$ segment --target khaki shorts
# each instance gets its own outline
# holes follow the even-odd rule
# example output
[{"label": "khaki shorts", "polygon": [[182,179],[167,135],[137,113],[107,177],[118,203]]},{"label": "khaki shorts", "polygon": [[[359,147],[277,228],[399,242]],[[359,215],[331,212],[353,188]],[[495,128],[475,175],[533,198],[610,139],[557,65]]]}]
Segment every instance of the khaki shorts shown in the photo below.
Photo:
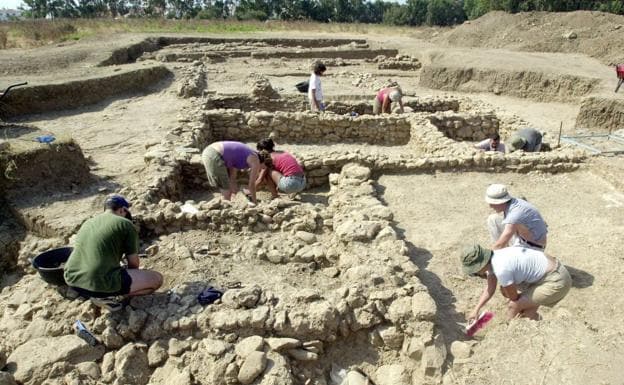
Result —
[{"label": "khaki shorts", "polygon": [[218,151],[211,147],[206,147],[202,153],[202,162],[206,170],[208,182],[213,187],[219,188],[223,190],[229,190],[229,177],[227,168],[221,155]]},{"label": "khaki shorts", "polygon": [[552,306],[564,298],[570,289],[572,281],[569,273],[565,267],[557,260],[557,268],[551,272],[546,274],[541,280],[529,285],[526,295],[533,302],[539,305]]}]

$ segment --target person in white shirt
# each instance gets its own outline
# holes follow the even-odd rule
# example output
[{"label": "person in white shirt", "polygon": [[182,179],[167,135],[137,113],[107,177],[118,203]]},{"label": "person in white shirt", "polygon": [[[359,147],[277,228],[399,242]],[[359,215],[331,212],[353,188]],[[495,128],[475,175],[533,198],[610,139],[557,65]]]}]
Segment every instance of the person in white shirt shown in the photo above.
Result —
[{"label": "person in white shirt", "polygon": [[[481,309],[495,293],[498,284],[500,284],[502,295],[508,299],[507,317],[511,319],[518,316],[536,320],[540,319],[537,311],[540,305],[552,306],[565,297],[569,290],[572,282],[568,270],[557,260],[539,250],[523,247],[511,247],[495,250],[491,250],[475,244],[464,249],[460,254],[461,263],[465,274],[486,279],[487,283],[474,310],[467,317],[469,321],[476,319]],[[519,292],[519,284],[524,284],[524,291]]]},{"label": "person in white shirt", "polygon": [[326,66],[321,62],[315,62],[312,67],[312,71],[309,82],[308,95],[311,111],[324,111],[323,94],[321,84],[321,76],[326,72]]},{"label": "person in white shirt", "polygon": [[505,153],[506,149],[504,144],[500,141],[500,137],[498,133],[496,133],[489,138],[482,141],[474,145],[474,148],[479,149],[485,151],[496,151],[500,152]]}]

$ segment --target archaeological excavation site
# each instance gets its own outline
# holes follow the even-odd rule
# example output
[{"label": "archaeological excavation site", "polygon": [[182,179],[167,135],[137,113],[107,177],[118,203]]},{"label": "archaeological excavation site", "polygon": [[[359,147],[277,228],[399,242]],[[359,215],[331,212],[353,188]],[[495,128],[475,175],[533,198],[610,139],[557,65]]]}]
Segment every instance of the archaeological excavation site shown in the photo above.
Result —
[{"label": "archaeological excavation site", "polygon": [[[0,100],[0,276],[0,384],[128,384],[219,385],[620,384],[624,353],[623,302],[618,289],[623,267],[624,215],[624,98],[613,91],[615,80],[611,59],[589,53],[468,44],[488,17],[452,29],[397,36],[300,33],[219,36],[189,35],[134,35],[51,46],[36,51],[16,49],[1,57],[2,86],[27,81]],[[506,183],[511,193],[538,206],[549,226],[548,251],[572,273],[572,289],[565,299],[552,308],[540,308],[541,320],[505,319],[506,301],[497,293],[487,306],[495,318],[473,337],[465,334],[467,315],[481,295],[483,281],[463,274],[457,252],[468,243],[492,244],[484,222],[492,211],[483,198],[489,184]],[[32,265],[33,258],[49,250],[73,245],[80,225],[103,210],[105,198],[114,193],[127,197],[140,238],[141,266],[162,273],[164,285],[154,294],[129,298],[122,310],[110,313],[61,285],[51,283]],[[258,191],[258,205],[250,205],[241,192],[228,201],[208,181],[200,154],[214,141],[241,141],[254,148],[259,140],[269,137],[301,162],[308,183],[304,192],[272,198],[267,190]],[[541,152],[482,152],[473,145],[498,133],[505,144],[515,131],[531,126],[545,133]],[[308,97],[294,86],[309,78],[315,60],[327,66],[322,82],[326,111],[310,112]],[[372,102],[377,90],[391,84],[401,85],[405,112],[374,115]],[[211,286],[224,292],[214,303],[201,304],[197,296]],[[91,346],[75,332],[77,319],[97,338]],[[505,15],[507,24],[524,23],[518,15]],[[248,174],[239,172],[239,187],[247,185]]]}]

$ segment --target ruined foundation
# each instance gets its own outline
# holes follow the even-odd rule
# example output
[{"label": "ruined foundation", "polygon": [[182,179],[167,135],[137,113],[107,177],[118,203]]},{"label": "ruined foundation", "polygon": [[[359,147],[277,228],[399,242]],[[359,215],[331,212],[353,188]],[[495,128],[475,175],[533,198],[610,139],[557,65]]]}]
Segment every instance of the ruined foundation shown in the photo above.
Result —
[{"label": "ruined foundation", "polygon": [[[6,354],[7,369],[19,383],[192,384],[218,385],[231,384],[328,384],[333,366],[354,370],[359,367],[379,385],[439,383],[450,361],[442,332],[436,325],[438,306],[420,279],[421,269],[410,259],[408,245],[395,227],[394,214],[380,198],[378,177],[385,174],[429,174],[464,171],[561,173],[577,170],[587,159],[586,153],[565,145],[540,153],[487,153],[475,151],[471,144],[501,130],[501,120],[490,111],[460,109],[460,102],[451,98],[405,98],[409,113],[372,116],[369,101],[332,100],[325,114],[310,113],[300,98],[267,90],[264,79],[248,95],[206,95],[205,62],[185,68],[178,94],[191,100],[192,106],[159,143],[147,145],[141,185],[123,187],[123,192],[132,203],[135,222],[141,231],[146,266],[166,273],[168,290],[135,299],[120,313],[106,313],[80,298],[63,298],[64,291],[46,286],[28,267],[28,258],[44,249],[65,244],[88,215],[82,212],[73,222],[61,225],[39,214],[37,207],[12,207],[14,219],[0,228],[0,253],[11,256],[2,260],[2,267],[22,266],[25,276],[1,292],[2,313],[9,326],[0,330],[0,347]],[[279,144],[302,149],[293,153],[303,165],[309,186],[300,200],[281,198],[252,207],[243,201],[224,202],[206,182],[200,152],[214,140],[237,140],[252,143],[271,134]],[[88,169],[79,149],[68,143],[57,145],[54,158],[49,152],[33,151],[19,159],[19,179],[6,181],[9,207],[11,195],[59,175],[67,176],[69,184],[88,179]],[[239,41],[162,38],[114,52],[107,65],[154,58],[180,60],[185,44],[221,45],[234,53]],[[324,48],[338,43],[320,40],[308,57],[331,51],[357,60],[380,52],[366,49],[365,41],[347,41],[355,47],[350,55]],[[75,335],[68,320],[81,319],[103,344],[88,347]],[[196,295],[209,285],[225,289],[223,299],[206,306],[199,305]],[[449,75],[445,69],[423,68],[422,82]],[[561,84],[549,88],[543,78],[544,97],[557,97]],[[286,39],[243,42],[270,48]],[[254,58],[292,55],[279,51],[253,54]],[[590,83],[582,81],[575,98],[591,91]],[[119,81],[128,76],[140,82],[144,76],[125,72]],[[311,41],[293,41],[288,46],[312,46]],[[350,144],[359,146],[333,150],[333,144]],[[163,47],[178,50],[166,57]],[[150,68],[161,75],[165,73],[164,67]],[[323,152],[310,145],[328,145]],[[18,247],[28,237],[30,247]],[[419,69],[415,64],[403,66],[408,70]],[[452,74],[461,83],[467,76]],[[28,166],[47,164],[45,170]],[[57,104],[39,108],[62,108]],[[71,161],[71,173],[64,167]]]}]

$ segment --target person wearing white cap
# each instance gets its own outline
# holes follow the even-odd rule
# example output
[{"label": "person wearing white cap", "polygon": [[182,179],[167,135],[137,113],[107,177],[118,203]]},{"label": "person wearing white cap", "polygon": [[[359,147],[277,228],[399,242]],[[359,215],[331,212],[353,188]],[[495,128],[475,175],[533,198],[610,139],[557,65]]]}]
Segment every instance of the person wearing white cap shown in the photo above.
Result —
[{"label": "person wearing white cap", "polygon": [[400,108],[400,112],[403,113],[404,109],[402,101],[402,90],[398,87],[385,87],[378,91],[373,102],[373,114],[392,113],[392,103],[397,102]]},{"label": "person wearing white cap", "polygon": [[505,185],[499,184],[492,184],[486,189],[485,200],[496,213],[489,216],[487,220],[487,227],[493,242],[492,249],[496,250],[509,246],[518,245],[543,250],[545,249],[547,241],[548,226],[535,206],[523,199],[515,198],[510,195]]}]

